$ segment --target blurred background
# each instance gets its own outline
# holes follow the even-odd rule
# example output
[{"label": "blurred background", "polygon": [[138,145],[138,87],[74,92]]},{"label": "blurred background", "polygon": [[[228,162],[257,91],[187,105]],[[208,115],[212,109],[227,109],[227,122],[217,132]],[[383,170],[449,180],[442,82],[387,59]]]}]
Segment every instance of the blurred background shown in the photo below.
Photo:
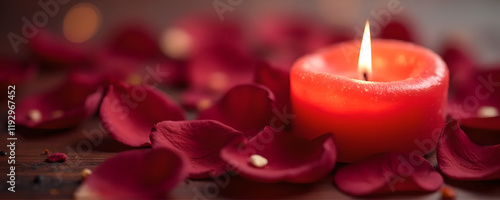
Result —
[{"label": "blurred background", "polygon": [[[366,20],[370,20],[372,37],[403,40],[422,45],[433,50],[441,56],[450,69],[450,105],[456,104],[460,106],[466,102],[464,98],[474,96],[479,76],[493,75],[495,82],[500,82],[500,1],[494,0],[469,1],[465,0],[262,0],[153,0],[146,1],[132,0],[111,1],[87,0],[52,0],[18,1],[0,1],[0,89],[12,84],[16,84],[16,124],[27,127],[26,134],[38,129],[53,131],[79,127],[65,137],[44,137],[23,141],[19,149],[28,151],[33,165],[26,165],[18,171],[28,171],[20,178],[26,183],[31,183],[34,169],[38,169],[39,158],[33,155],[45,148],[54,148],[64,152],[66,145],[85,139],[80,130],[92,130],[101,125],[94,113],[99,109],[100,100],[91,108],[83,108],[89,98],[102,94],[110,82],[117,81],[132,85],[151,84],[166,92],[188,111],[188,119],[193,119],[197,112],[209,108],[229,89],[239,84],[258,83],[266,86],[275,94],[277,107],[289,106],[289,70],[297,58],[325,46],[360,37]],[[494,115],[498,116],[500,94],[499,90],[486,100],[480,101],[468,115],[476,116],[478,108],[487,106],[494,109]],[[77,182],[72,180],[63,193],[67,198],[71,197]],[[97,151],[88,158],[95,156],[102,160],[101,153],[107,156],[113,155]],[[80,181],[79,171],[73,170],[73,177]],[[68,112],[78,117],[66,120]],[[0,113],[7,113],[7,107],[0,107]],[[92,160],[89,164],[95,167],[99,162]],[[477,188],[488,186],[472,183]],[[5,120],[8,116],[1,114],[0,120]]]},{"label": "blurred background", "polygon": [[[500,61],[500,33],[499,12],[500,2],[493,0],[472,1],[462,0],[443,0],[437,1],[425,0],[421,1],[399,0],[400,4],[404,10],[398,14],[391,16],[395,18],[404,18],[415,35],[422,44],[437,51],[442,47],[442,43],[449,37],[458,35],[465,40],[471,53],[482,62],[491,63]],[[202,10],[217,16],[213,0],[194,0],[190,1],[172,0],[163,1],[159,0],[146,1],[126,0],[118,2],[112,1],[100,1],[96,0],[80,1],[67,0],[66,4],[59,3],[59,8],[53,17],[49,17],[48,22],[44,27],[62,36],[64,21],[72,7],[80,3],[85,2],[95,6],[99,14],[99,19],[100,24],[96,31],[86,42],[91,43],[98,43],[105,39],[118,26],[128,22],[143,22],[158,34],[172,22],[182,16]],[[373,1],[347,0],[242,0],[241,4],[234,6],[233,10],[225,13],[226,17],[234,14],[246,17],[259,17],[265,13],[283,11],[293,11],[309,15],[314,19],[325,23],[333,27],[340,27],[351,31],[355,27],[361,27],[366,19],[374,19],[369,11],[378,11],[386,7],[389,0]],[[0,8],[1,29],[0,50],[1,55],[16,56],[22,56],[26,51],[26,45],[22,45],[18,54],[14,52],[7,35],[12,32],[20,35],[24,16],[31,22],[35,13],[43,10],[38,2],[51,2],[41,0],[39,1],[2,1]],[[240,24],[247,27],[251,24]]]}]

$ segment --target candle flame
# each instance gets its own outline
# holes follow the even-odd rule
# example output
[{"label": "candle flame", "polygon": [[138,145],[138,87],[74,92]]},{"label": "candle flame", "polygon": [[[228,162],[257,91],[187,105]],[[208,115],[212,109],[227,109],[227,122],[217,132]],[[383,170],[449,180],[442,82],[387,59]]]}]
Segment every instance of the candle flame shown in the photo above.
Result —
[{"label": "candle flame", "polygon": [[365,26],[362,40],[361,44],[359,57],[358,64],[358,73],[361,79],[366,81],[370,80],[372,72],[372,63],[371,48],[370,29],[369,22],[367,19]]}]

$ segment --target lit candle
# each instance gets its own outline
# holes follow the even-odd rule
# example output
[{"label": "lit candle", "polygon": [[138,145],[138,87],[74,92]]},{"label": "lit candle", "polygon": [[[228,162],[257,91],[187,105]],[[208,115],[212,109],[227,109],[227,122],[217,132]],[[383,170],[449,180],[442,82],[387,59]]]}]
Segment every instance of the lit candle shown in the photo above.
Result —
[{"label": "lit candle", "polygon": [[440,57],[426,48],[402,41],[376,39],[370,42],[369,25],[367,21],[359,55],[346,55],[346,50],[353,46],[360,46],[360,41],[352,41],[338,44],[303,57],[296,61],[291,71],[291,99],[294,112],[296,116],[292,125],[294,132],[308,138],[313,138],[327,132],[333,132],[338,151],[338,160],[344,162],[356,162],[372,154],[384,152],[411,152],[419,154],[425,154],[432,150],[428,147],[435,145],[437,135],[444,124],[445,110],[447,100],[448,78],[448,69]]}]

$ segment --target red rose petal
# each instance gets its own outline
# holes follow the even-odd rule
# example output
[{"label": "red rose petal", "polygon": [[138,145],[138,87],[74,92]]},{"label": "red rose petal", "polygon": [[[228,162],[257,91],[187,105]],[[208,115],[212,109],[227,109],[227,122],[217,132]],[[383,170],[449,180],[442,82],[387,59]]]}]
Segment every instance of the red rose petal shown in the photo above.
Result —
[{"label": "red rose petal", "polygon": [[47,158],[47,162],[63,162],[67,160],[67,155],[63,153],[54,153],[50,155]]},{"label": "red rose petal", "polygon": [[146,149],[142,150],[133,150],[120,153],[102,163],[84,180],[83,185],[78,188],[75,194],[75,199],[162,199],[180,182],[186,178],[187,173],[184,158],[180,155],[168,149]]},{"label": "red rose petal", "polygon": [[246,135],[251,136],[255,134],[267,125],[268,125],[272,122],[274,103],[274,95],[269,89],[261,85],[255,84],[250,84],[248,85],[240,85],[235,87],[230,90],[216,103],[211,107],[199,113],[197,120],[198,119],[209,119],[216,120],[245,133]]},{"label": "red rose petal", "polygon": [[380,33],[380,38],[390,39],[394,39],[399,40],[411,42],[416,42],[414,35],[412,33],[408,27],[404,22],[400,21],[391,21],[385,25],[382,29]]},{"label": "red rose petal", "polygon": [[70,74],[66,81],[59,87],[51,91],[27,97],[20,102],[16,108],[16,123],[29,128],[38,129],[60,129],[73,127],[79,124],[93,115],[96,111],[102,98],[103,92],[99,85],[99,79],[92,74],[77,72]]},{"label": "red rose petal", "polygon": [[87,48],[80,44],[76,44],[68,41],[61,37],[59,38],[51,33],[47,31],[42,29],[38,29],[38,33],[34,37],[30,39],[29,44],[30,49],[35,56],[47,64],[46,66],[67,66],[87,60],[88,53]]},{"label": "red rose petal", "polygon": [[154,124],[164,120],[185,120],[184,111],[163,92],[153,87],[145,85],[137,86],[131,86],[120,83],[109,85],[109,89],[103,100],[100,110],[100,114],[101,122],[108,131],[111,137],[124,144],[135,147],[146,146],[150,146],[150,141],[149,137],[151,128]]},{"label": "red rose petal", "polygon": [[261,84],[269,88],[273,93],[276,99],[276,107],[281,108],[286,107],[291,108],[290,103],[290,78],[289,71],[273,67],[267,64],[263,64],[258,67],[254,79],[255,83]]},{"label": "red rose petal", "polygon": [[220,149],[238,138],[242,138],[243,134],[236,130],[217,121],[211,120],[196,120],[192,121],[163,121],[155,125],[151,133],[152,149],[161,148],[168,148],[177,150],[185,155],[189,160],[190,164],[188,169],[190,178],[206,178],[219,175],[225,172],[226,168],[226,163],[220,158],[219,153]]},{"label": "red rose petal", "polygon": [[458,120],[461,128],[467,135],[472,142],[481,145],[493,145],[500,144],[500,117],[490,117],[486,118],[467,118]]},{"label": "red rose petal", "polygon": [[468,118],[459,120],[462,127],[465,127],[479,129],[487,130],[496,131],[500,133],[500,116],[496,116],[498,117],[478,118]]},{"label": "red rose petal", "polygon": [[467,78],[459,84],[458,84],[454,93],[453,100],[460,103],[464,106],[465,110],[469,112],[476,112],[482,106],[493,106],[500,110],[500,90],[498,89],[500,86],[500,65],[498,66],[494,66],[487,69],[478,69],[472,72],[468,72]]},{"label": "red rose petal", "polygon": [[348,165],[342,168],[335,174],[334,181],[338,189],[350,195],[357,196],[362,196],[378,194],[383,194],[397,192],[430,192],[438,190],[443,183],[443,178],[433,167],[429,162],[422,157],[414,154],[406,154],[386,153],[384,154],[378,154],[371,156],[365,160],[358,163]]},{"label": "red rose petal", "polygon": [[442,172],[447,176],[454,179],[465,180],[487,180],[500,179],[500,144],[489,146],[480,146],[470,141],[470,140],[460,127],[457,121],[452,119],[444,128],[437,148],[437,156],[438,164]]},{"label": "red rose petal", "polygon": [[[221,157],[235,169],[239,175],[249,179],[261,182],[279,182],[283,181],[297,183],[307,183],[316,181],[320,179],[330,172],[334,168],[336,161],[336,149],[333,140],[332,134],[325,134],[316,138],[312,141],[304,139],[287,132],[276,132],[270,127],[266,127],[264,130],[249,140],[243,138],[222,149],[221,153]],[[259,155],[268,160],[267,166],[259,167],[253,166],[250,162],[250,156]]]},{"label": "red rose petal", "polygon": [[[457,82],[453,91],[450,96],[447,108],[447,112],[452,118],[459,119],[478,118],[493,117],[495,116],[484,116],[483,112],[485,107],[486,108],[496,109],[496,113],[500,108],[500,91],[496,89],[500,84],[500,66],[496,66],[488,69],[477,69],[471,72],[466,72],[466,74],[461,82]],[[488,126],[488,123],[482,123],[483,125]]]}]

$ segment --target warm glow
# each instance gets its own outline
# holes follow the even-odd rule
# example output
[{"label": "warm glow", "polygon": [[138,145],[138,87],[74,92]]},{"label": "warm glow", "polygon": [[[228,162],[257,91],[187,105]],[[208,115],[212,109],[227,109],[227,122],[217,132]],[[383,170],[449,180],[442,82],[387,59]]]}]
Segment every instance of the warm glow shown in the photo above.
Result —
[{"label": "warm glow", "polygon": [[101,24],[101,17],[100,12],[98,8],[92,4],[86,3],[79,3],[71,8],[67,13],[64,18],[63,25],[63,33],[66,38],[70,41],[76,43],[81,43],[86,41],[94,36],[99,28]]},{"label": "warm glow", "polygon": [[166,55],[172,58],[179,59],[184,59],[189,56],[193,43],[191,36],[186,31],[181,28],[167,28],[162,34],[159,41],[159,45],[162,52]]},{"label": "warm glow", "polygon": [[371,47],[370,30],[369,21],[367,20],[365,25],[360,51],[358,63],[358,73],[360,77],[360,79],[365,80],[369,80],[371,79],[372,71],[372,64]]}]

